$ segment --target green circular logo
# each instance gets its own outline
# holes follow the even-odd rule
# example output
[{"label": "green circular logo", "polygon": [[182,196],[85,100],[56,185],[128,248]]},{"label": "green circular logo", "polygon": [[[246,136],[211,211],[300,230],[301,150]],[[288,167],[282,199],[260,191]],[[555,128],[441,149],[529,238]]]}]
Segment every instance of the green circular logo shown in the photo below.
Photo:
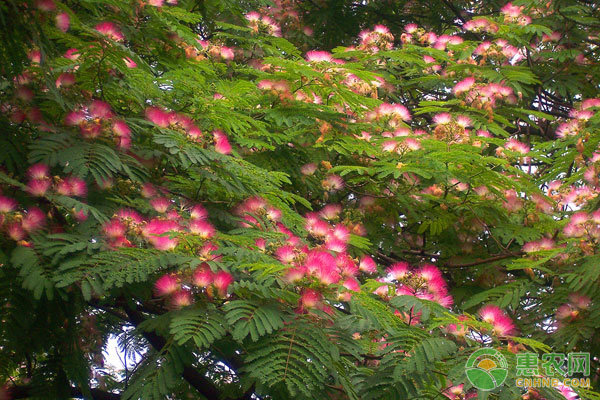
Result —
[{"label": "green circular logo", "polygon": [[482,348],[472,353],[466,363],[465,368],[467,377],[473,386],[481,390],[488,391],[492,390],[502,385],[506,379],[508,374],[508,367],[506,359],[498,350],[491,348]]}]

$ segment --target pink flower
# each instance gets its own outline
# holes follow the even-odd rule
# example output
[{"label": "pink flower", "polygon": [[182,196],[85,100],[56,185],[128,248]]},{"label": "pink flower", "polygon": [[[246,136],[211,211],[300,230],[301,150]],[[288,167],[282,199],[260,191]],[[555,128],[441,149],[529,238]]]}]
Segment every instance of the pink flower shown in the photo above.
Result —
[{"label": "pink flower", "polygon": [[494,305],[487,305],[479,310],[479,314],[483,321],[489,323],[493,326],[494,333],[499,336],[506,336],[512,334],[515,330],[515,326],[511,319],[507,316],[503,310],[498,307]]},{"label": "pink flower", "polygon": [[65,12],[62,12],[57,14],[55,18],[56,20],[56,27],[63,32],[67,32],[69,28],[70,24],[70,18],[69,14]]},{"label": "pink flower", "polygon": [[178,211],[176,210],[169,210],[168,212],[167,210],[165,217],[168,219],[175,221],[179,221],[181,218]]},{"label": "pink flower", "polygon": [[266,240],[263,238],[259,238],[255,240],[255,243],[256,247],[262,251],[265,251],[266,249]]},{"label": "pink flower", "polygon": [[306,230],[313,236],[322,239],[328,235],[330,231],[330,226],[327,222],[320,220],[316,220],[312,221],[307,219]]},{"label": "pink flower", "polygon": [[581,225],[589,221],[590,218],[586,212],[577,212],[572,215],[570,221],[573,224],[577,225]]},{"label": "pink flower", "polygon": [[44,196],[49,189],[51,185],[50,180],[46,179],[33,179],[28,182],[27,187],[27,192],[34,196],[38,196],[39,197]]},{"label": "pink flower", "polygon": [[74,48],[70,48],[72,49],[69,49],[65,52],[64,57],[71,60],[75,60],[79,57],[78,50]]},{"label": "pink flower", "polygon": [[[336,225],[332,232],[332,236],[336,239],[344,243],[345,243],[349,240],[350,236],[350,232],[346,226],[339,224],[337,225]],[[331,240],[332,238],[328,239]]]},{"label": "pink flower", "polygon": [[150,198],[155,196],[157,195],[157,191],[155,187],[150,183],[144,183],[141,189],[141,193],[142,197],[146,198]]},{"label": "pink flower", "polygon": [[341,205],[337,204],[329,204],[324,207],[323,208],[319,213],[321,217],[327,220],[331,220],[336,218],[338,217],[342,210],[342,209]]},{"label": "pink flower", "polygon": [[87,212],[82,209],[78,210],[73,210],[72,214],[77,221],[82,222],[87,220],[88,216]]},{"label": "pink flower", "polygon": [[[449,333],[459,337],[463,337],[467,334],[468,330],[468,328],[465,324],[461,324],[460,323],[456,324],[451,324],[446,327],[446,331]],[[461,315],[462,316],[458,316],[459,320],[463,321],[468,319],[468,317]]]},{"label": "pink flower", "polygon": [[14,240],[14,241],[18,241],[22,240],[26,237],[26,233],[22,226],[19,222],[11,222],[7,227],[7,232],[10,238]]},{"label": "pink flower", "polygon": [[360,261],[359,265],[359,269],[363,272],[371,274],[377,272],[377,268],[375,263],[373,259],[369,256],[364,254]]},{"label": "pink flower", "polygon": [[196,141],[200,141],[202,139],[203,135],[202,131],[196,126],[191,126],[187,132],[188,136],[192,139]]},{"label": "pink flower", "polygon": [[220,50],[220,55],[223,59],[227,60],[231,60],[235,57],[233,49],[230,48],[225,46],[222,46]]},{"label": "pink flower", "polygon": [[512,138],[507,141],[506,146],[505,144],[506,149],[522,154],[527,154],[530,150],[529,146],[524,143],[520,142],[513,138]]},{"label": "pink flower", "polygon": [[0,195],[0,213],[6,213],[14,211],[18,204],[17,201],[11,198],[4,196]]},{"label": "pink flower", "polygon": [[193,282],[196,286],[204,288],[209,286],[213,281],[214,277],[214,273],[212,272],[210,268],[207,264],[203,264],[203,265],[199,267],[194,271],[193,276]]},{"label": "pink flower", "polygon": [[328,175],[322,182],[322,187],[326,190],[332,192],[338,191],[342,189],[344,186],[344,182],[341,176],[332,174],[333,175]]},{"label": "pink flower", "polygon": [[417,24],[412,23],[405,26],[405,31],[410,34],[415,33],[418,29],[418,28]]},{"label": "pink flower", "polygon": [[373,291],[373,293],[383,298],[385,298],[389,296],[389,286],[382,278],[378,278],[377,280],[378,282],[382,282],[383,284]]},{"label": "pink flower", "polygon": [[282,216],[282,214],[281,210],[268,206],[266,212],[267,218],[272,221],[276,221],[275,222],[280,220]]},{"label": "pink flower", "polygon": [[116,136],[121,137],[129,137],[131,133],[131,129],[129,127],[124,121],[120,120],[117,120],[113,122],[112,127],[113,132]]},{"label": "pink flower", "polygon": [[306,273],[306,269],[303,267],[299,267],[295,268],[291,268],[287,270],[284,279],[286,282],[291,283],[297,282],[301,280],[305,277]]},{"label": "pink flower", "polygon": [[394,140],[388,140],[382,143],[382,150],[387,152],[391,152],[396,150],[398,146],[398,142],[397,142]]},{"label": "pink flower", "polygon": [[515,190],[506,190],[504,194],[507,201],[503,202],[503,206],[506,210],[510,212],[514,212],[520,210],[523,206],[523,202],[518,196]]},{"label": "pink flower", "polygon": [[227,295],[227,291],[229,286],[234,280],[232,275],[225,271],[220,271],[215,274],[213,282],[214,286],[218,289],[219,296],[224,297]]},{"label": "pink flower", "polygon": [[169,294],[175,293],[179,288],[179,283],[176,277],[172,275],[164,275],[158,278],[154,284],[154,288],[156,289],[156,293],[160,296],[165,296]]},{"label": "pink flower", "polygon": [[509,17],[514,18],[518,17],[521,13],[524,7],[522,6],[516,6],[509,2],[499,10],[504,14]]},{"label": "pink flower", "polygon": [[127,57],[125,57],[124,59],[123,57],[124,64],[125,62],[126,67],[132,69],[137,67],[137,65],[131,58]]},{"label": "pink flower", "polygon": [[433,121],[435,124],[442,125],[449,124],[452,120],[452,116],[448,113],[441,113],[437,114],[433,117]]},{"label": "pink flower", "polygon": [[191,305],[193,301],[190,292],[185,290],[178,290],[172,295],[171,302],[174,307],[179,308]]},{"label": "pink flower", "polygon": [[342,286],[351,291],[357,292],[361,291],[360,284],[356,279],[352,278],[347,278],[342,282]]},{"label": "pink flower", "polygon": [[143,222],[143,218],[135,211],[130,209],[121,209],[117,212],[116,216],[122,220],[123,220],[129,223],[140,224]]},{"label": "pink flower", "polygon": [[189,229],[191,233],[198,235],[203,239],[208,239],[214,236],[215,232],[215,228],[206,220],[192,220],[189,225]]},{"label": "pink flower", "polygon": [[113,115],[110,104],[100,100],[93,100],[89,107],[90,115],[91,113],[92,118],[107,119],[111,119]]},{"label": "pink flower", "polygon": [[35,96],[34,92],[30,89],[27,87],[23,86],[19,86],[16,90],[16,96],[20,99],[26,102],[30,102]]},{"label": "pink flower", "polygon": [[[380,117],[385,117],[390,118],[394,120],[398,119],[402,121],[410,121],[411,117],[410,113],[406,107],[400,104],[383,103],[375,109],[376,114]],[[393,123],[392,126],[396,126]]]},{"label": "pink flower", "polygon": [[562,384],[559,384],[556,388],[563,397],[567,400],[575,400],[579,398],[578,394],[569,386],[566,386]]},{"label": "pink flower", "polygon": [[65,124],[68,126],[75,126],[79,125],[86,120],[85,113],[82,111],[75,111],[68,113],[65,117]]},{"label": "pink flower", "polygon": [[591,300],[589,297],[582,295],[578,293],[571,293],[569,296],[569,302],[579,309],[587,309],[590,305],[591,304]]},{"label": "pink flower", "polygon": [[178,232],[182,229],[176,221],[167,220],[153,219],[144,226],[142,230],[143,236],[156,248],[160,250],[172,250],[178,245],[178,238],[169,238],[168,232]]},{"label": "pink flower", "polygon": [[595,107],[600,107],[600,98],[590,98],[592,99],[587,99],[582,102],[581,107],[583,110]]},{"label": "pink flower", "polygon": [[37,230],[43,227],[45,223],[46,218],[44,212],[40,209],[36,207],[31,207],[27,212],[23,218],[22,223],[23,228],[28,232],[32,232]]},{"label": "pink flower", "polygon": [[300,172],[304,175],[308,175],[306,176],[313,175],[317,169],[317,165],[314,163],[308,163],[310,164],[306,164],[301,167]]},{"label": "pink flower", "polygon": [[326,51],[319,51],[313,50],[315,51],[311,51],[307,52],[306,56],[306,60],[309,62],[331,62],[333,59],[332,54]]},{"label": "pink flower", "polygon": [[417,274],[423,278],[428,281],[431,281],[437,279],[443,279],[442,273],[441,272],[436,266],[429,264],[427,264],[417,271]]},{"label": "pink flower", "polygon": [[[41,52],[38,50],[33,50],[28,53],[28,58],[31,62],[35,64],[39,64],[41,61]],[[26,83],[21,81],[20,83],[24,84]],[[23,86],[20,87],[26,89],[28,89]]]},{"label": "pink flower", "polygon": [[452,400],[460,400],[465,399],[463,390],[464,384],[454,386],[450,387],[443,392],[442,394],[448,398]]},{"label": "pink flower", "polygon": [[87,194],[87,187],[85,181],[80,178],[76,177],[68,177],[60,182],[57,187],[57,192],[62,195],[66,196],[70,196],[85,197]]},{"label": "pink flower", "polygon": [[392,279],[397,281],[401,280],[409,274],[410,268],[409,264],[406,262],[399,262],[392,264],[387,270],[388,274],[391,278]]},{"label": "pink flower", "polygon": [[114,238],[123,237],[125,234],[127,229],[125,225],[120,221],[116,219],[112,219],[103,225],[103,230],[104,234],[109,238]]},{"label": "pink flower", "polygon": [[302,310],[316,308],[320,303],[321,297],[320,293],[312,289],[304,289],[301,296],[300,301],[300,306]]},{"label": "pink flower", "polygon": [[405,138],[401,146],[403,149],[411,151],[415,151],[421,149],[421,145],[419,140],[414,138]]},{"label": "pink flower", "polygon": [[222,256],[213,254],[213,252],[217,251],[219,248],[218,246],[211,242],[207,242],[201,247],[199,255],[200,255],[206,258],[210,261],[214,260],[218,260]]},{"label": "pink flower", "polygon": [[284,264],[290,264],[295,260],[296,256],[295,250],[293,246],[289,245],[285,245],[278,248],[275,252],[275,256]]},{"label": "pink flower", "polygon": [[37,0],[35,3],[36,7],[40,10],[45,12],[49,12],[54,10],[56,9],[56,5],[54,1],[52,0]]},{"label": "pink flower", "polygon": [[337,283],[340,279],[340,275],[335,264],[336,263],[321,263],[318,267],[314,272],[315,276],[320,283],[325,285],[329,285]]},{"label": "pink flower", "polygon": [[168,209],[170,205],[170,200],[164,197],[158,197],[150,200],[150,204],[154,209],[156,211],[159,213],[165,213]]},{"label": "pink flower", "polygon": [[347,246],[346,242],[339,239],[335,237],[331,237],[326,240],[325,246],[328,250],[333,251],[339,253],[344,253],[346,250]]},{"label": "pink flower", "polygon": [[76,81],[75,76],[71,73],[69,73],[65,72],[58,76],[57,80],[56,80],[55,84],[57,88],[64,87],[68,87],[73,85]]},{"label": "pink flower", "polygon": [[109,38],[115,41],[122,41],[124,38],[124,36],[118,27],[114,23],[106,21],[100,23],[95,26],[96,31]]},{"label": "pink flower", "polygon": [[157,107],[147,107],[145,113],[146,119],[147,119],[156,125],[162,128],[168,127],[170,123],[170,114],[161,109]]},{"label": "pink flower", "polygon": [[330,253],[324,251],[312,250],[307,255],[305,261],[305,267],[307,268],[307,272],[310,274],[316,273],[319,269],[323,268],[332,269],[337,269],[336,260]]},{"label": "pink flower", "polygon": [[359,271],[358,267],[352,258],[348,254],[344,253],[339,253],[336,258],[336,264],[340,273],[344,277],[353,277],[357,275]]},{"label": "pink flower", "polygon": [[208,218],[208,212],[202,205],[198,204],[192,207],[190,211],[190,217],[195,220],[200,220]]},{"label": "pink flower", "polygon": [[456,120],[457,124],[462,127],[465,128],[469,127],[472,123],[471,119],[468,117],[464,115],[459,115]]},{"label": "pink flower", "polygon": [[232,149],[227,137],[225,133],[220,130],[214,130],[213,133],[215,147],[215,151],[221,154],[230,154]]},{"label": "pink flower", "polygon": [[261,16],[258,12],[254,11],[253,11],[246,14],[245,17],[249,22],[256,22],[260,20]]}]

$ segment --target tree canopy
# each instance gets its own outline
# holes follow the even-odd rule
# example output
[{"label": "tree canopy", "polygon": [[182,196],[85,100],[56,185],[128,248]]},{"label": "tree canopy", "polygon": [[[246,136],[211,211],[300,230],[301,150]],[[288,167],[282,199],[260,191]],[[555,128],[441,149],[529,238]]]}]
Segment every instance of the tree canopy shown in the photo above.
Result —
[{"label": "tree canopy", "polygon": [[[40,398],[141,399],[600,399],[600,197],[600,4],[596,0],[432,1],[268,0],[6,0],[0,4],[0,126],[0,399]],[[533,353],[532,376],[558,378],[565,374],[543,365],[544,354],[591,353],[589,379],[591,387],[517,387],[519,355]],[[488,392],[473,385],[464,368],[475,349],[497,349],[509,365],[506,383]],[[115,340],[124,363],[120,369],[108,361],[105,350]]]}]

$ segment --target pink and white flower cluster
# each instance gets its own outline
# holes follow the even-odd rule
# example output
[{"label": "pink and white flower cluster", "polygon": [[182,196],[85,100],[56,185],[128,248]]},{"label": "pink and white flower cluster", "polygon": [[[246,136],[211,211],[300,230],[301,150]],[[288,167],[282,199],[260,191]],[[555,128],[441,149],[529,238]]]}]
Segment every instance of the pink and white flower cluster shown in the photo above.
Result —
[{"label": "pink and white flower cluster", "polygon": [[214,247],[209,241],[216,233],[215,227],[208,221],[208,213],[204,207],[198,204],[190,206],[183,205],[176,209],[176,203],[162,194],[157,192],[151,185],[147,185],[142,189],[142,194],[149,199],[149,203],[158,215],[144,217],[136,211],[129,209],[121,209],[114,215],[112,219],[103,225],[103,233],[111,247],[115,248],[122,247],[132,247],[140,244],[146,243],[159,250],[167,251],[175,249],[179,243],[179,236],[184,233],[191,234],[205,243],[199,252],[205,257],[210,258],[210,254]]},{"label": "pink and white flower cluster", "polygon": [[36,8],[43,13],[48,14],[54,15],[55,23],[56,28],[57,28],[64,33],[69,29],[70,23],[70,16],[67,12],[61,11],[57,11],[56,3],[52,0],[37,0],[35,3]]},{"label": "pink and white flower cluster", "polygon": [[494,305],[488,305],[481,308],[478,313],[482,320],[492,325],[493,329],[493,333],[498,336],[509,336],[515,333],[516,329],[514,323],[510,317],[500,308]]},{"label": "pink and white flower cluster", "polygon": [[29,233],[35,232],[43,228],[46,224],[46,214],[39,208],[34,206],[26,208],[20,207],[18,203],[14,198],[0,194],[0,230],[4,232],[9,238],[22,244],[28,245],[23,242],[27,237]]},{"label": "pink and white flower cluster", "polygon": [[514,5],[510,2],[503,6],[500,10],[504,17],[504,21],[510,23],[515,23],[519,25],[526,25],[530,24],[532,20],[530,16],[522,14],[525,6],[520,6]]},{"label": "pink and white flower cluster", "polygon": [[326,205],[320,212],[306,214],[305,219],[306,238],[301,238],[295,235],[281,222],[281,211],[271,206],[263,198],[253,197],[243,202],[236,211],[243,219],[242,226],[266,229],[284,234],[285,240],[270,244],[264,239],[257,239],[256,244],[259,249],[271,254],[287,267],[282,276],[283,280],[289,284],[296,286],[301,295],[298,311],[303,312],[316,308],[326,311],[330,310],[326,295],[334,295],[338,301],[349,301],[353,292],[360,291],[359,273],[371,274],[378,271],[373,259],[368,254],[356,259],[347,253],[350,230],[345,224],[333,222],[340,220],[341,206],[337,204]]},{"label": "pink and white flower cluster", "polygon": [[593,108],[600,108],[600,99],[594,98],[587,99],[582,102],[579,107],[571,110],[569,116],[571,119],[558,125],[556,132],[556,136],[560,138],[564,138],[577,135],[586,131],[585,129],[588,121],[597,113]]},{"label": "pink and white flower cluster", "polygon": [[[167,128],[180,131],[188,137],[191,141],[203,144],[207,143],[211,139],[207,139],[205,135],[191,118],[183,114],[172,111],[167,111],[159,107],[151,106],[145,110],[146,119],[161,128]],[[215,151],[222,154],[230,154],[232,150],[230,143],[226,134],[222,131],[217,129],[212,132],[212,141]]]},{"label": "pink and white flower cluster", "polygon": [[81,135],[87,139],[94,139],[103,135],[110,135],[118,146],[123,149],[129,149],[131,146],[131,130],[125,121],[119,118],[112,110],[111,106],[106,102],[99,100],[94,100],[87,105],[81,105],[78,109],[67,114],[64,121],[66,126],[78,127]]},{"label": "pink and white flower cluster", "polygon": [[468,77],[458,82],[454,87],[453,92],[459,97],[464,98],[465,102],[476,108],[490,111],[498,105],[497,102],[502,101],[511,104],[515,103],[516,99],[511,88],[500,83],[476,84],[476,79],[473,77]]},{"label": "pink and white flower cluster", "polygon": [[281,29],[279,25],[269,16],[264,15],[264,16],[257,12],[249,12],[245,17],[248,22],[248,26],[256,33],[263,33],[268,35],[277,37],[281,37]]},{"label": "pink and white flower cluster", "polygon": [[29,179],[26,186],[26,191],[31,195],[37,197],[41,197],[47,194],[50,190],[57,194],[72,197],[70,196],[83,198],[87,196],[87,185],[84,180],[76,176],[58,177],[59,176],[52,177],[50,174],[50,169],[46,164],[39,163],[33,165],[28,169],[27,174]]},{"label": "pink and white flower cluster", "polygon": [[597,210],[592,213],[589,213],[582,211],[572,214],[568,222],[563,229],[563,232],[566,237],[573,238],[578,238],[586,236],[590,238],[600,239],[600,210]]},{"label": "pink and white flower cluster", "polygon": [[556,317],[559,323],[559,326],[563,326],[565,324],[573,321],[579,318],[581,318],[581,314],[588,310],[591,304],[591,299],[587,296],[576,293],[571,293],[568,297],[568,302],[558,307],[556,311]]},{"label": "pink and white flower cluster", "polygon": [[360,43],[357,49],[376,53],[381,50],[392,50],[394,43],[394,37],[386,26],[382,25],[375,25],[372,31],[366,30],[362,31],[359,35]]},{"label": "pink and white flower cluster", "polygon": [[194,270],[192,274],[174,273],[166,274],[157,279],[154,286],[156,295],[165,298],[173,308],[179,308],[191,305],[196,297],[205,296],[211,299],[217,296],[221,298],[227,297],[229,286],[233,283],[234,279],[232,275],[226,271],[222,270],[213,272],[207,263],[203,263]]},{"label": "pink and white flower cluster", "polygon": [[[418,268],[411,267],[409,263],[403,261],[392,264],[387,270],[387,280],[394,284],[394,290],[393,295],[398,296],[406,295],[436,302],[444,307],[449,307],[453,304],[453,300],[448,291],[447,284],[440,270],[435,266],[429,263]],[[389,296],[388,286],[384,285],[374,292],[381,296],[385,297]],[[413,322],[419,316],[412,316]]]}]

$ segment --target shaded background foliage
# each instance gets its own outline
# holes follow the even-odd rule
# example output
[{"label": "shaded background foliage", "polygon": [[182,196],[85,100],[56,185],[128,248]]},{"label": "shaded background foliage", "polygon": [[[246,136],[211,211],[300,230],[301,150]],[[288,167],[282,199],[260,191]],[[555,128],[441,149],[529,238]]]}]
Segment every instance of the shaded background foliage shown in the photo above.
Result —
[{"label": "shaded background foliage", "polygon": [[[335,398],[372,399],[441,398],[598,398],[599,268],[598,161],[599,7],[595,1],[512,2],[308,1],[274,2],[214,1],[56,1],[2,2],[1,163],[0,376],[5,383],[0,398]],[[475,390],[464,375],[464,362],[475,349],[485,345],[502,350],[511,366],[511,381],[518,352],[589,351],[592,355],[592,390],[521,390],[510,383],[488,394]],[[128,360],[124,370],[112,371],[101,353],[113,337]]]}]

